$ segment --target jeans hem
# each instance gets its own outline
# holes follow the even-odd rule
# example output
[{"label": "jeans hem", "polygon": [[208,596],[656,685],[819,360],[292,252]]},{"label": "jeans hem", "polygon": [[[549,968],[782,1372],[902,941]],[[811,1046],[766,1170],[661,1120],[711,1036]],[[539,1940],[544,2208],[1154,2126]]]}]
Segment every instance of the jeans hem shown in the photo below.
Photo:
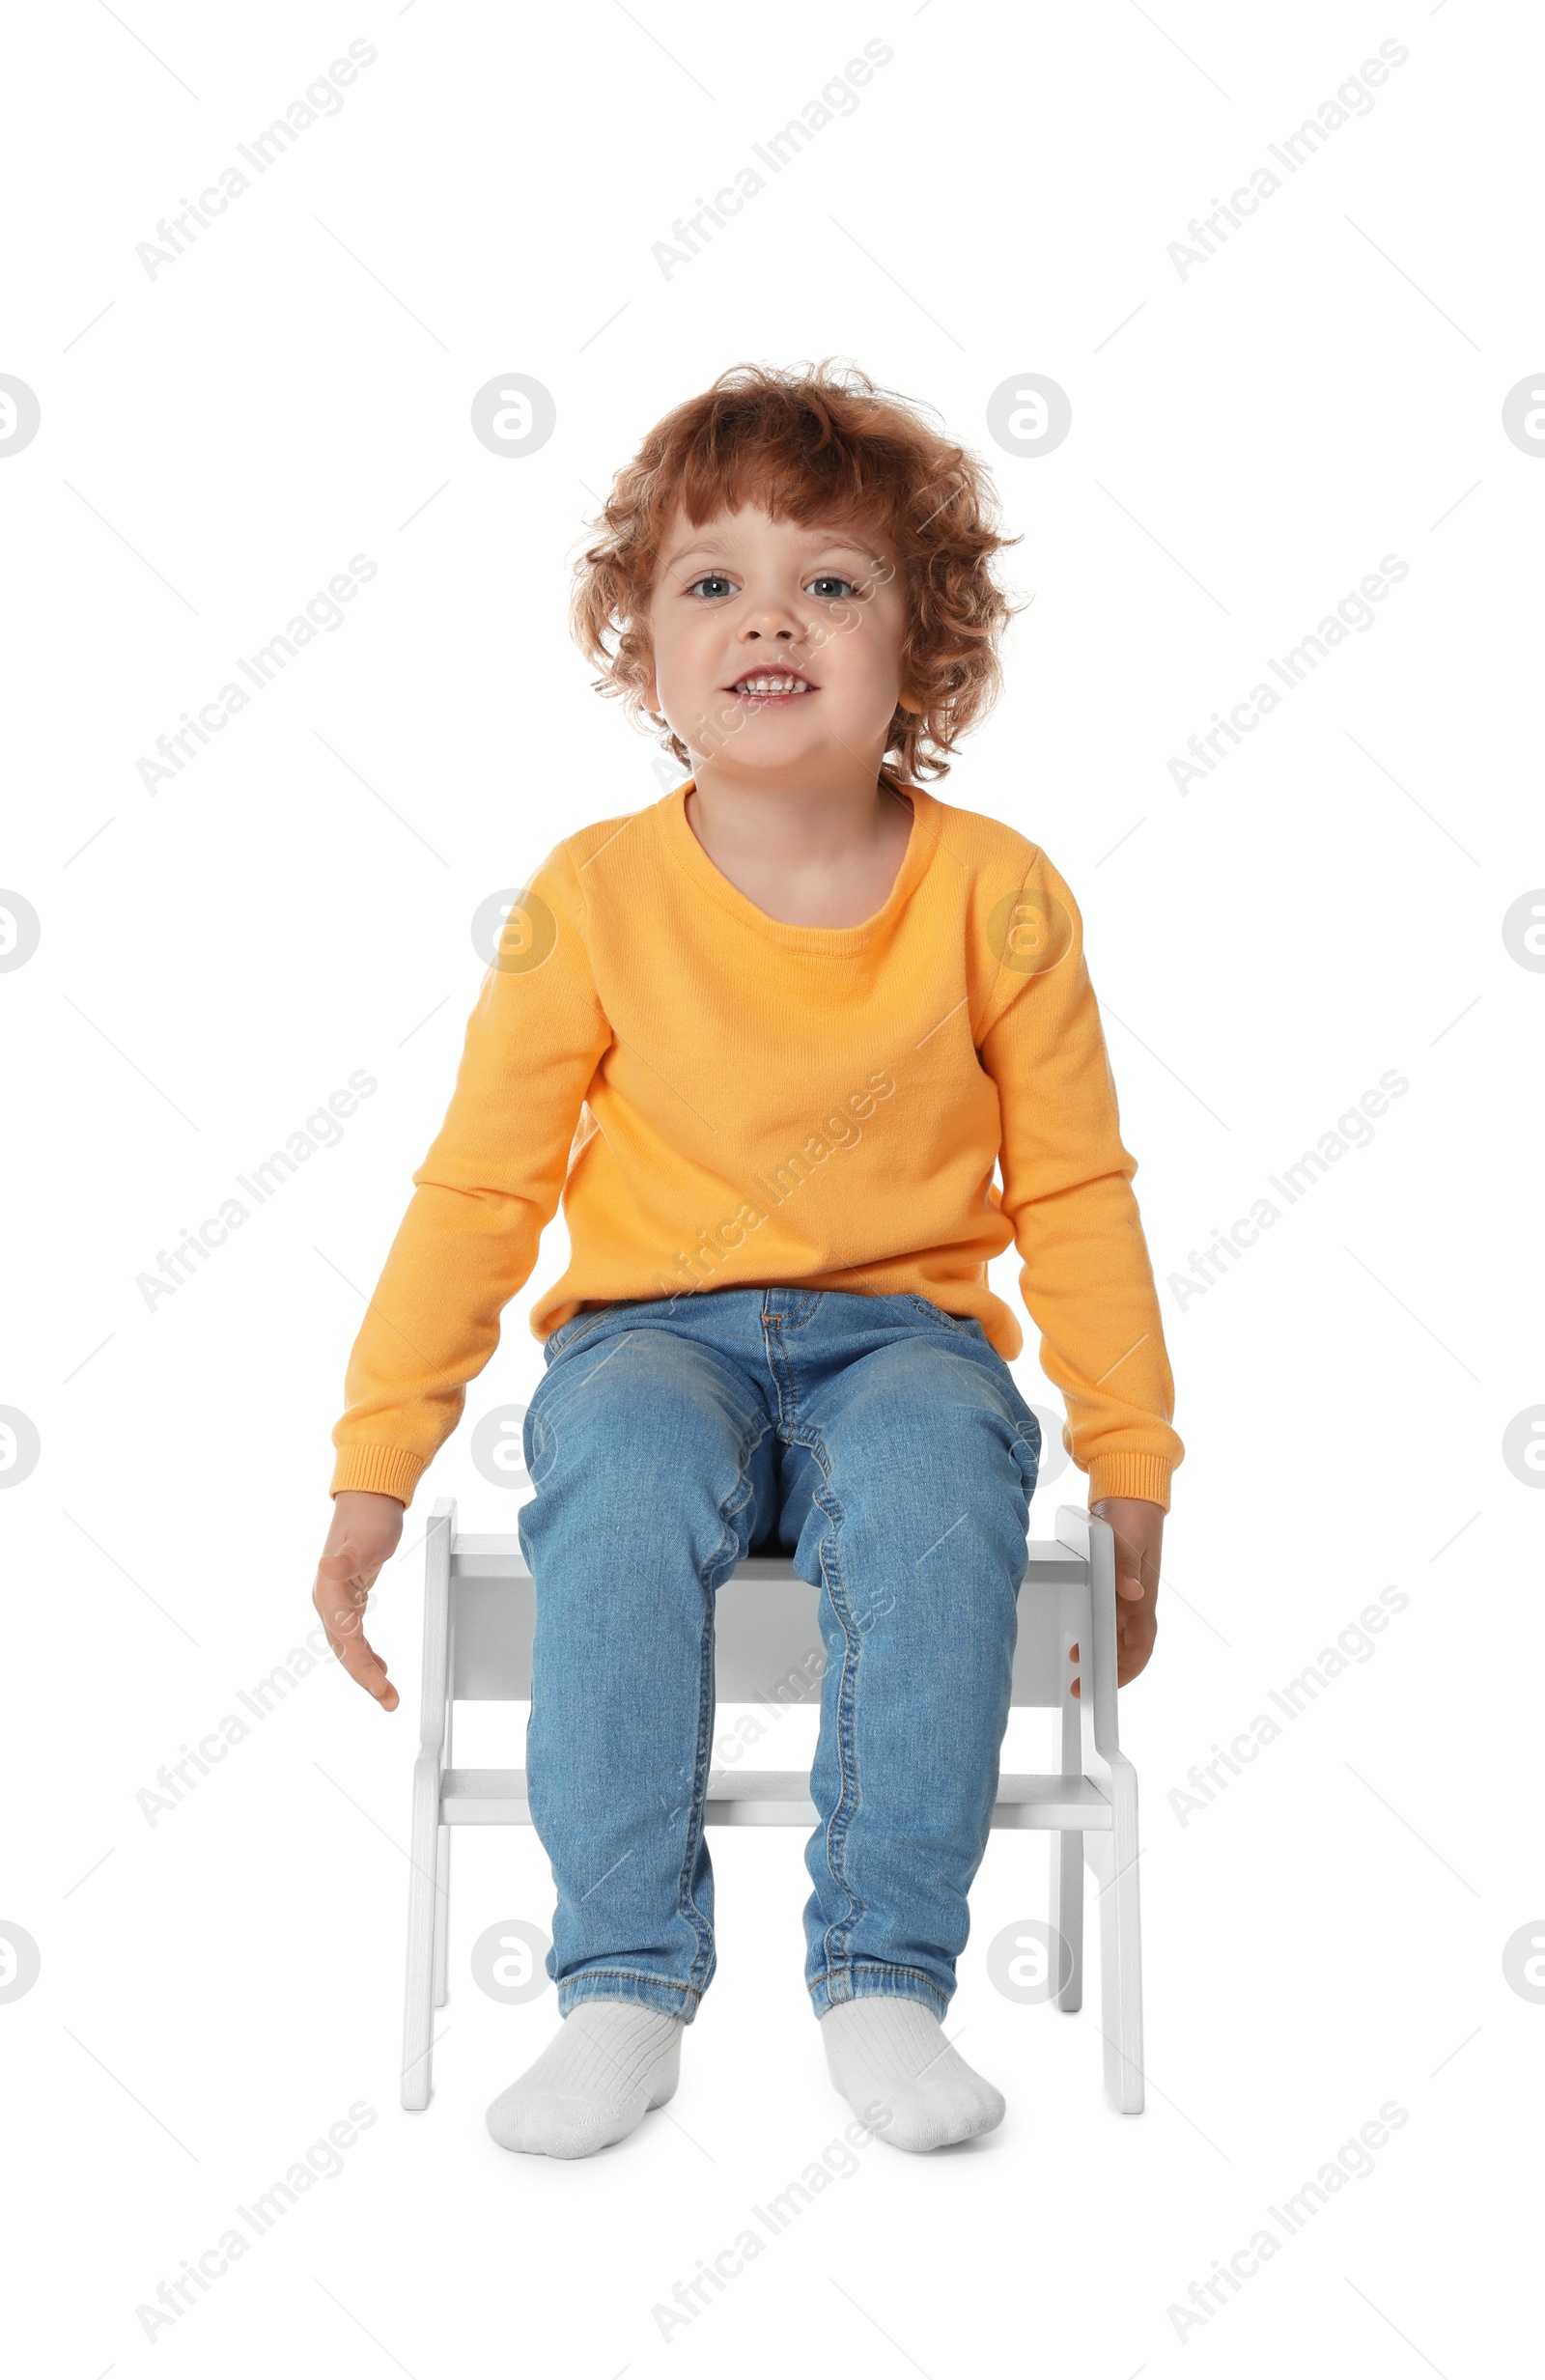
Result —
[{"label": "jeans hem", "polygon": [[581,2001],[595,1999],[638,2002],[691,2023],[704,1993],[691,1985],[674,1984],[632,1971],[596,1969],[567,1978],[556,1987],[559,2015],[566,2018]]},{"label": "jeans hem", "polygon": [[821,2018],[834,2006],[861,1997],[894,1997],[917,2001],[942,2021],[949,2004],[948,1998],[922,1971],[892,1965],[859,1963],[824,1971],[807,1984],[816,2017]]}]

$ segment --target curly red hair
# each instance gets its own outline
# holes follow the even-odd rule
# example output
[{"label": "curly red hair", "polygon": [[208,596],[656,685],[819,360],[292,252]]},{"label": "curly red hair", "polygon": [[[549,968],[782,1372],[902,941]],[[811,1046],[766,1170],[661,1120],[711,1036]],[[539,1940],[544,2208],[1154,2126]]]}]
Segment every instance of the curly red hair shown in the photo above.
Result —
[{"label": "curly red hair", "polygon": [[575,638],[603,674],[591,682],[688,768],[692,756],[667,724],[642,707],[654,677],[648,623],[650,599],[663,537],[679,501],[693,525],[751,501],[779,520],[858,523],[885,536],[897,557],[908,600],[901,660],[902,684],[922,708],[896,710],[886,739],[903,779],[945,776],[960,737],[988,713],[1002,687],[997,641],[1015,610],[989,569],[997,550],[1020,542],[997,534],[996,494],[984,465],[928,423],[913,401],[878,387],[857,368],[833,370],[829,360],[784,371],[742,363],[723,371],[707,390],[671,409],[647,433],[634,458],[618,472],[599,517],[586,524],[599,535],[576,564],[569,617]]}]

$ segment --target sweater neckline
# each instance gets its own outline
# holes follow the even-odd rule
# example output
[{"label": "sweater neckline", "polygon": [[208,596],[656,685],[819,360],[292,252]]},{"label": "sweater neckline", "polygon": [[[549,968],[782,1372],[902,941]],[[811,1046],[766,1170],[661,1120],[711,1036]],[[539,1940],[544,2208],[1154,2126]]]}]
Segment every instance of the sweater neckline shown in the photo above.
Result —
[{"label": "sweater neckline", "polygon": [[775,919],[756,905],[722,874],[699,842],[686,815],[686,798],[695,787],[695,776],[687,778],[656,806],[668,853],[704,896],[768,941],[787,950],[843,957],[863,950],[873,938],[886,932],[926,873],[939,840],[938,803],[923,786],[901,784],[888,770],[882,770],[883,780],[913,808],[913,820],[906,850],[885,902],[870,918],[853,926],[828,928],[797,924]]}]

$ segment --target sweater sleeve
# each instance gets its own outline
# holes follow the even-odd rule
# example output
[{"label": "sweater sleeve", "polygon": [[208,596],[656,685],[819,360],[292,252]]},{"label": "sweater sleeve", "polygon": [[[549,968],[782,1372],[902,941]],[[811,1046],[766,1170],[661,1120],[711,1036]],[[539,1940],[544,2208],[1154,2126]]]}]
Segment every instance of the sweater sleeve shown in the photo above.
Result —
[{"label": "sweater sleeve", "polygon": [[500,1315],[535,1265],[542,1232],[556,1212],[584,1096],[612,1035],[598,1000],[583,935],[584,902],[574,861],[560,844],[513,906],[468,1022],[455,1090],[438,1134],[412,1180],[415,1187],[348,1360],[345,1411],[332,1432],[336,1460],[329,1493],[360,1488],[410,1500],[417,1482],[463,1415],[466,1383],[482,1371],[498,1343]]},{"label": "sweater sleeve", "polygon": [[1151,1265],[1132,1184],[1138,1162],[1122,1143],[1115,1088],[1083,949],[1082,918],[1069,887],[1044,854],[1036,851],[1016,896],[994,911],[992,941],[998,965],[980,1058],[999,1093],[1001,1202],[1023,1262],[1020,1282],[1025,1307],[1041,1333],[1041,1368],[1062,1392],[1068,1414],[1062,1441],[1076,1467],[1087,1473],[1090,1503],[1106,1496],[1140,1498],[1169,1509],[1171,1474],[1186,1450],[1172,1427],[1173,1386]]}]

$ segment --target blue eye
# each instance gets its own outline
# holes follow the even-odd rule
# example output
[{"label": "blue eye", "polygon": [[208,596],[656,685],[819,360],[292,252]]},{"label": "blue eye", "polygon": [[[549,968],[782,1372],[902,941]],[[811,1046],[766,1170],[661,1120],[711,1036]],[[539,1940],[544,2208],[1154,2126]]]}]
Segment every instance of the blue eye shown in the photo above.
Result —
[{"label": "blue eye", "polygon": [[[857,583],[840,574],[819,574],[810,583],[808,590],[824,600],[837,600],[857,594]],[[685,593],[695,597],[704,588],[714,588],[715,594],[703,600],[717,600],[725,591],[734,592],[734,582],[727,574],[715,572],[702,574],[686,588]]]}]

